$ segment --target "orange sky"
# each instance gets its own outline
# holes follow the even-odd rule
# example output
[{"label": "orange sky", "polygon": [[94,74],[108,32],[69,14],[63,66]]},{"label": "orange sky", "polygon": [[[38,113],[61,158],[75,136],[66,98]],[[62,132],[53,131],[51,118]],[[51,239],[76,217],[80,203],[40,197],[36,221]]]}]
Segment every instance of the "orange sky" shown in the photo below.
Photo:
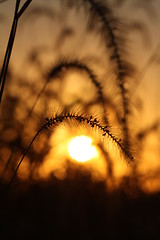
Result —
[{"label": "orange sky", "polygon": [[[99,38],[93,34],[85,35],[85,25],[83,11],[79,9],[78,13],[74,10],[64,14],[59,14],[60,18],[55,18],[55,23],[45,17],[39,17],[39,21],[27,21],[27,18],[32,10],[37,4],[46,6],[47,2],[52,8],[54,3],[59,1],[53,1],[35,0],[31,4],[22,18],[21,18],[19,23],[12,55],[11,64],[15,67],[16,71],[21,70],[26,71],[23,67],[25,57],[33,48],[44,44],[50,47],[54,51],[54,56],[52,60],[54,60],[64,52],[67,56],[71,51],[81,57],[85,57],[86,51],[91,55],[94,51],[99,58],[102,58],[104,50],[104,46],[99,46]],[[140,8],[133,13],[133,9],[128,0],[127,7],[128,10],[124,9],[121,13],[124,18],[128,17],[133,22],[138,20],[147,25],[147,33],[150,39],[149,42],[144,40],[144,35],[135,31],[129,34],[131,59],[135,64],[139,70],[142,69],[151,54],[160,41],[160,34],[159,29],[160,15],[158,11],[160,11],[160,1],[156,0],[154,4],[157,18],[153,19],[144,10]],[[137,115],[137,119],[135,119],[135,125],[142,127],[149,126],[154,121],[160,117],[159,105],[160,101],[159,91],[160,89],[160,78],[159,65],[155,64],[150,68],[146,72],[143,80],[140,84],[137,91],[137,96],[140,96],[144,105],[143,108],[143,114],[139,113]],[[0,60],[2,61],[10,30],[14,11],[15,1],[9,0],[0,4],[0,17],[3,17],[0,23]],[[150,156],[145,151],[144,154],[145,161],[140,166],[140,171],[147,171],[159,161],[160,154],[158,148],[158,144],[153,137],[148,140],[147,145],[147,149],[150,149]],[[65,25],[76,29],[76,35],[73,41],[71,40],[67,40],[58,48],[56,48],[57,40],[61,30]],[[56,5],[56,11],[60,13],[59,5]],[[80,50],[77,52],[77,43]],[[50,57],[46,62],[50,62]],[[44,57],[47,57],[47,52]]]}]

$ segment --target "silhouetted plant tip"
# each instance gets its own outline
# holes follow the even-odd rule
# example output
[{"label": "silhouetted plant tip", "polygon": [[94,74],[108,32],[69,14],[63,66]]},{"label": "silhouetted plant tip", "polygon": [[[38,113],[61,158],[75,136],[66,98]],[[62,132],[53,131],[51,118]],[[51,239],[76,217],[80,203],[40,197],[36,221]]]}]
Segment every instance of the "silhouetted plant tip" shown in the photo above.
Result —
[{"label": "silhouetted plant tip", "polygon": [[108,122],[107,117],[107,115],[105,103],[105,99],[103,95],[101,83],[98,80],[96,75],[92,69],[84,63],[84,61],[82,62],[78,60],[75,60],[71,61],[62,61],[52,68],[49,73],[47,78],[49,82],[50,78],[61,77],[65,71],[69,71],[74,70],[79,71],[83,71],[87,73],[91,81],[95,86],[97,90],[98,94],[99,100],[102,105],[104,113],[104,116],[105,122]]},{"label": "silhouetted plant tip", "polygon": [[129,145],[129,138],[128,121],[128,117],[127,117],[130,112],[129,109],[130,109],[129,104],[128,94],[128,90],[125,86],[126,81],[126,77],[132,76],[135,68],[122,57],[126,51],[126,50],[127,49],[123,50],[125,45],[126,39],[125,40],[123,36],[120,36],[119,31],[120,33],[119,24],[120,20],[115,18],[113,15],[112,11],[107,4],[103,4],[101,1],[91,0],[85,1],[87,0],[83,0],[84,2],[89,3],[90,3],[91,21],[95,22],[95,18],[99,18],[98,19],[102,24],[101,30],[100,30],[102,35],[104,36],[106,44],[106,48],[110,50],[109,52],[111,61],[114,63],[114,70],[113,70],[117,80],[117,84],[120,90],[122,99],[123,115],[122,120],[123,128],[125,136],[126,146]]},{"label": "silhouetted plant tip", "polygon": [[85,63],[78,60],[67,61],[63,60],[64,61],[59,61],[58,64],[54,65],[48,73],[47,72],[46,79],[44,85],[41,90],[38,94],[34,102],[26,120],[24,126],[27,123],[42,93],[44,92],[47,85],[51,80],[52,79],[57,78],[62,79],[65,72],[68,71],[74,71],[72,70],[78,71],[82,71],[86,72],[89,77],[89,78],[96,88],[97,90],[99,101],[103,108],[104,117],[103,115],[103,117],[105,122],[108,123],[106,107],[105,101],[105,97],[104,97],[101,84],[98,80],[97,77],[91,68],[86,65]]},{"label": "silhouetted plant tip", "polygon": [[85,64],[85,63],[78,60],[75,60],[71,61],[61,61],[55,66],[50,70],[47,77],[48,81],[52,78],[61,77],[65,71],[69,71],[73,70],[80,71],[85,71],[88,75],[90,79],[95,86],[98,90],[99,97],[103,103],[104,101],[104,96],[103,96],[101,83],[97,80],[97,77],[91,68]]},{"label": "silhouetted plant tip", "polygon": [[44,123],[37,132],[30,143],[21,159],[18,164],[17,168],[16,168],[13,176],[10,183],[11,184],[16,175],[17,172],[24,158],[27,154],[31,146],[37,137],[42,131],[42,130],[47,129],[47,130],[51,128],[51,127],[55,127],[61,123],[65,121],[69,121],[73,120],[78,122],[81,123],[85,123],[92,128],[96,128],[102,131],[102,136],[106,136],[107,135],[109,139],[111,139],[118,147],[122,152],[127,159],[129,159],[129,161],[130,163],[133,159],[133,157],[128,150],[123,147],[121,143],[121,139],[117,139],[109,130],[107,124],[106,126],[102,126],[97,118],[93,118],[91,115],[89,118],[85,116],[76,114],[68,113],[63,113],[59,114],[54,114],[56,115],[50,118],[46,118]]}]

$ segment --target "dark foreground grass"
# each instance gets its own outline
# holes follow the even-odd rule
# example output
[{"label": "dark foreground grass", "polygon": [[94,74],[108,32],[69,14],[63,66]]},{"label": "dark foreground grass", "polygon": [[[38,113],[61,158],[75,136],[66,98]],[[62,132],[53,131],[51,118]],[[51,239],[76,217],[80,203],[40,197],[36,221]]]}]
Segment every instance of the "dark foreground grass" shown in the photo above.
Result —
[{"label": "dark foreground grass", "polygon": [[[1,195],[1,216],[0,231],[1,239],[27,239],[84,239],[159,239],[160,235],[160,193],[146,194],[140,190],[140,188],[134,184],[130,178],[124,180],[119,188],[112,191],[107,191],[105,182],[92,183],[90,176],[79,171],[68,169],[68,177],[64,180],[58,180],[53,176],[46,182],[34,182],[30,183],[19,182],[15,182],[7,198]],[[7,186],[0,186],[4,188]]]}]

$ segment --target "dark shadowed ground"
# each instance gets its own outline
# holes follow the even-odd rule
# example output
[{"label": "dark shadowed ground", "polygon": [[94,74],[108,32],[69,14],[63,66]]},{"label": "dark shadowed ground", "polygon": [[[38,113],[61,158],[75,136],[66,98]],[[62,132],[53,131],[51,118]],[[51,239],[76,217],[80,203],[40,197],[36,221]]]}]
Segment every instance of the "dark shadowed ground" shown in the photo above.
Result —
[{"label": "dark shadowed ground", "polygon": [[149,195],[144,194],[138,187],[134,187],[129,179],[125,179],[120,188],[110,192],[106,190],[106,186],[104,182],[94,183],[90,180],[90,177],[77,171],[69,175],[65,180],[61,181],[53,177],[50,181],[46,182],[26,183],[22,183],[14,182],[6,200],[4,190],[6,186],[1,186],[1,231],[0,229],[1,239],[63,239],[120,239],[159,239],[160,235],[160,193],[156,193]]}]

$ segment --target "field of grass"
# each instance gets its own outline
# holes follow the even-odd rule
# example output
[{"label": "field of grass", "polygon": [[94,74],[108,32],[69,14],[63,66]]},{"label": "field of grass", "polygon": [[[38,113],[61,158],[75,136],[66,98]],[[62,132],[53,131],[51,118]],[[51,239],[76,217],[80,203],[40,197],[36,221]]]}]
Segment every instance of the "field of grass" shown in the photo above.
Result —
[{"label": "field of grass", "polygon": [[[158,239],[160,235],[160,183],[160,130],[159,91],[160,87],[159,78],[159,56],[160,44],[159,37],[160,5],[158,0],[149,1],[145,0],[118,0],[74,0],[36,1],[7,0],[0,2],[0,61],[1,65],[0,86],[0,239],[7,239],[97,239]],[[70,152],[69,145],[72,140],[84,136],[89,138],[96,153],[87,158],[90,149],[83,145],[74,145]]]}]

